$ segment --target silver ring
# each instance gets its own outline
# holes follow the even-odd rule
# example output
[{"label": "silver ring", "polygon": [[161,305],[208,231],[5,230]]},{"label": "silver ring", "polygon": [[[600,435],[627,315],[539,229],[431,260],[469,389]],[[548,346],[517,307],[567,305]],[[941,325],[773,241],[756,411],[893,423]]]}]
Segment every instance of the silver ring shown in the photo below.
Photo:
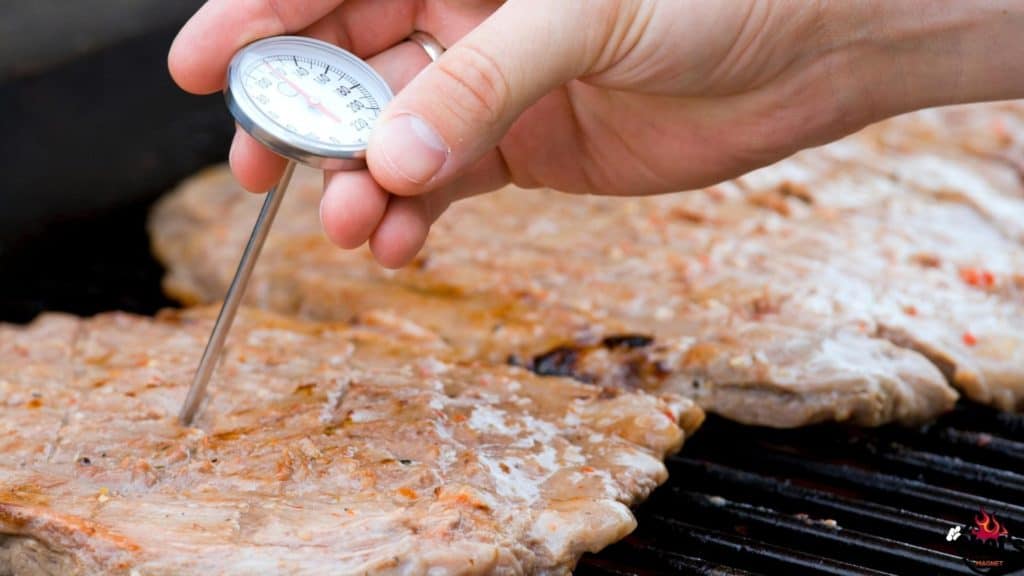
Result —
[{"label": "silver ring", "polygon": [[407,39],[421,46],[431,60],[435,61],[444,53],[445,49],[433,36],[428,33],[421,31],[414,31]]}]

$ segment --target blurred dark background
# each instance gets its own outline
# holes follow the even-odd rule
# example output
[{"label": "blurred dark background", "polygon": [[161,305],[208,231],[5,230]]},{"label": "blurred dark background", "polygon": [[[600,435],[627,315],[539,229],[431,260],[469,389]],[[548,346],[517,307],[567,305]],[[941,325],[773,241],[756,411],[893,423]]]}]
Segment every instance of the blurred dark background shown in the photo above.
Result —
[{"label": "blurred dark background", "polygon": [[0,190],[0,321],[28,321],[44,308],[87,314],[109,309],[124,309],[146,313],[169,303],[158,295],[160,268],[149,258],[144,216],[155,198],[198,168],[225,160],[233,126],[220,95],[198,97],[181,92],[172,82],[166,68],[167,50],[178,29],[201,4],[200,0],[34,0],[7,4],[0,25],[0,108],[4,115],[0,149],[0,169],[5,181]]}]

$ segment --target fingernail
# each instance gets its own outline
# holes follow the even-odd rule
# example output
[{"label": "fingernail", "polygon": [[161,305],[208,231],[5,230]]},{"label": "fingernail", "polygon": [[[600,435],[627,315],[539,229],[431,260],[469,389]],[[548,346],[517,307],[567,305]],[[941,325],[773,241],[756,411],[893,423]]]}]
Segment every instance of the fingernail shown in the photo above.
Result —
[{"label": "fingernail", "polygon": [[449,148],[433,128],[421,118],[410,114],[404,114],[394,117],[382,126],[380,135],[381,149],[384,159],[397,173],[414,183],[423,183],[429,181],[443,166],[449,155]]}]

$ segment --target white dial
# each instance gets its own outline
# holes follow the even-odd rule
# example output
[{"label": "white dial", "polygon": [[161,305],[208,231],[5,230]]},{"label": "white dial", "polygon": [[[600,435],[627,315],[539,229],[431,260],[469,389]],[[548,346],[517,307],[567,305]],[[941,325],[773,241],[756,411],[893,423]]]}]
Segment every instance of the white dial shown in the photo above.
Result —
[{"label": "white dial", "polygon": [[228,96],[229,108],[243,127],[257,139],[283,155],[314,165],[324,165],[316,159],[362,158],[369,136],[383,107],[392,97],[391,91],[378,74],[364,62],[346,51],[319,41],[301,37],[277,37],[260,41],[243,48],[232,62],[228,79]]},{"label": "white dial", "polygon": [[277,55],[252,63],[244,72],[244,88],[248,96],[258,104],[267,116],[282,127],[323,144],[366,144],[370,130],[380,113],[380,103],[373,93],[355,77],[347,74],[337,66],[333,67],[319,59],[294,55]]}]

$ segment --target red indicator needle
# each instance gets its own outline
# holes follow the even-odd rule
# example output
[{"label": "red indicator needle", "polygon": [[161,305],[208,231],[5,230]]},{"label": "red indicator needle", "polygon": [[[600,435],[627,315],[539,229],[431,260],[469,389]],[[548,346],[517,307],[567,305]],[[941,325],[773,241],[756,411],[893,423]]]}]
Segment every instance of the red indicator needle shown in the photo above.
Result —
[{"label": "red indicator needle", "polygon": [[341,119],[334,114],[321,103],[313,98],[294,82],[293,82],[279,70],[272,67],[268,63],[264,62],[264,64],[271,72],[273,76],[285,82],[305,98],[309,106],[318,110],[322,113],[330,118],[337,123],[341,123]]}]

